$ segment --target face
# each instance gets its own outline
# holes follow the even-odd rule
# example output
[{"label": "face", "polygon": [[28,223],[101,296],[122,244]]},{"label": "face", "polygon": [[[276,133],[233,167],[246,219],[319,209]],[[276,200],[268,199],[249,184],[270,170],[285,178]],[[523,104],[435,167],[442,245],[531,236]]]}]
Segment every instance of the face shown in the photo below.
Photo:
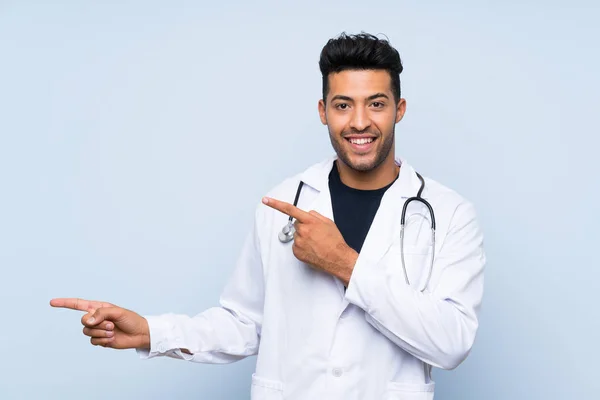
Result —
[{"label": "face", "polygon": [[401,120],[405,112],[406,102],[402,99],[396,104],[392,93],[391,78],[388,72],[384,70],[347,70],[329,75],[329,91],[326,102],[319,100],[319,112],[322,123],[328,126],[331,143],[340,160],[354,170],[365,172],[375,169],[390,157],[394,157],[394,140],[395,124]]}]

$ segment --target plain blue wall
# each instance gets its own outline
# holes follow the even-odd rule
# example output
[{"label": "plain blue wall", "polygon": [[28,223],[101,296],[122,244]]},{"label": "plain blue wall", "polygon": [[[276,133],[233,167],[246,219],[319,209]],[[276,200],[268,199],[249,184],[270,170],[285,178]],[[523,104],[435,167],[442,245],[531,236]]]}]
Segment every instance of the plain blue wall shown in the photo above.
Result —
[{"label": "plain blue wall", "polygon": [[216,304],[251,221],[253,208],[267,190],[286,177],[332,153],[325,128],[319,122],[316,108],[321,89],[317,58],[326,40],[342,31],[384,33],[399,50],[405,65],[401,86],[409,107],[405,118],[397,127],[397,151],[423,172],[460,192],[476,204],[485,230],[488,256],[485,298],[479,334],[471,356],[455,372],[435,371],[438,399],[587,399],[598,396],[600,389],[596,373],[598,322],[599,264],[597,255],[598,191],[599,27],[597,2],[508,1],[402,2],[302,2],[301,7],[262,2],[199,2],[193,1],[53,2],[0,1],[0,326],[0,399],[124,398],[247,399],[255,357],[227,366],[193,364],[171,359],[140,361],[135,353],[93,347],[81,332],[80,313],[48,307],[50,297],[73,296],[110,301],[143,314],[174,312],[194,314]]}]

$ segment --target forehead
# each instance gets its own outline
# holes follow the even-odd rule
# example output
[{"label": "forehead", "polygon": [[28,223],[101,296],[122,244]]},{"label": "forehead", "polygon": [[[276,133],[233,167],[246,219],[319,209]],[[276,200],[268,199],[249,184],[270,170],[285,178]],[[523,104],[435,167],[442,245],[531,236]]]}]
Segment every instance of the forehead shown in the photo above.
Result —
[{"label": "forehead", "polygon": [[328,97],[339,95],[344,95],[358,98],[363,97],[367,97],[375,93],[385,93],[391,95],[392,91],[390,74],[385,70],[346,70],[336,73],[329,74],[329,90]]}]

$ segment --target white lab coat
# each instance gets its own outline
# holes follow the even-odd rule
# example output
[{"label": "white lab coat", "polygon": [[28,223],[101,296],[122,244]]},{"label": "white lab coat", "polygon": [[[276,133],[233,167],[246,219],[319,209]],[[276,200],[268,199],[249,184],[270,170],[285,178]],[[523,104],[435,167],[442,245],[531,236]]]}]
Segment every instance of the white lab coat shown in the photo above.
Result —
[{"label": "white lab coat", "polygon": [[[391,399],[433,400],[435,384],[431,378],[431,367],[453,369],[466,358],[474,342],[483,290],[485,257],[482,234],[473,206],[455,192],[426,177],[423,195],[434,208],[437,225],[434,268],[426,292],[419,291],[428,272],[430,251],[430,217],[422,203],[410,202],[407,213],[405,244],[405,259],[411,286],[406,285],[400,259],[399,242],[400,215],[404,201],[417,193],[421,183],[411,165],[396,159],[402,164],[399,177],[386,192],[362,248],[346,292],[340,281],[299,261],[292,253],[292,243],[281,244],[277,235],[289,217],[260,203],[256,209],[254,226],[246,240],[233,273],[220,298],[220,307],[211,308],[193,317],[171,314],[147,317],[150,329],[151,347],[149,351],[137,350],[142,358],[168,356],[201,363],[229,363],[257,353],[256,369],[252,377],[251,400],[307,399],[350,400]],[[334,156],[283,182],[266,195],[292,203],[300,179],[305,183],[297,207],[306,210],[313,209],[333,220],[328,180]],[[182,353],[179,348],[187,348],[193,355]]]}]

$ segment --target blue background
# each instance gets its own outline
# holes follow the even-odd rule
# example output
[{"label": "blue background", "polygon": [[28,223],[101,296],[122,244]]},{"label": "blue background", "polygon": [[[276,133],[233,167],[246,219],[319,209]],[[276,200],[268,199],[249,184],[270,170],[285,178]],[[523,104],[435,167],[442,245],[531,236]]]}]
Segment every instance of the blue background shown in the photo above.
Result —
[{"label": "blue background", "polygon": [[408,112],[397,128],[397,151],[421,172],[455,189],[476,204],[485,231],[488,260],[481,326],[471,356],[455,371],[434,371],[438,399],[586,399],[598,397],[600,386],[593,362],[597,360],[599,269],[597,253],[598,195],[599,96],[598,3],[590,1],[454,1],[302,2],[298,5],[281,5],[277,2],[119,1],[0,1],[0,326],[0,398],[5,399],[247,398],[255,357],[227,366],[193,364],[171,359],[140,361],[134,352],[93,347],[81,333],[80,312],[49,308],[52,297],[81,297],[109,301],[144,314],[171,312],[194,314],[216,304],[261,196],[284,178],[333,153],[325,129],[318,120],[317,103],[322,90],[317,58],[325,41],[343,31],[384,33],[400,52],[406,69],[400,77]]}]

